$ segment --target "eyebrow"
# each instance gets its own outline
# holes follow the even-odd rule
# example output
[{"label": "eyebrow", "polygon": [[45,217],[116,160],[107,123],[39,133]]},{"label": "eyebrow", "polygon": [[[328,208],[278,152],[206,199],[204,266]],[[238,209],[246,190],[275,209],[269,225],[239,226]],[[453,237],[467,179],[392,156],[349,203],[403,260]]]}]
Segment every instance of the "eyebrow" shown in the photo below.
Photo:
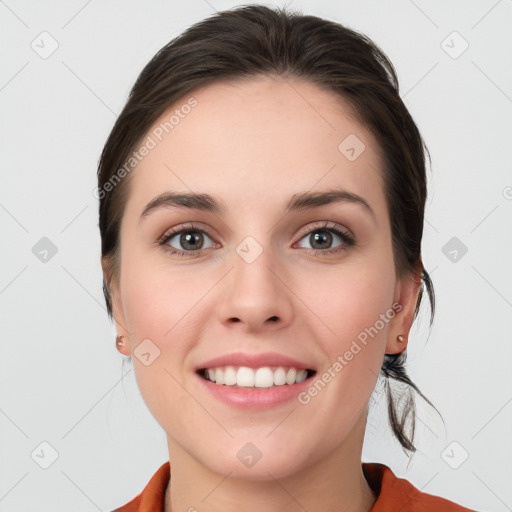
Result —
[{"label": "eyebrow", "polygon": [[[376,220],[375,213],[366,200],[357,194],[339,188],[320,192],[305,192],[294,194],[290,199],[285,208],[284,213],[308,210],[330,204],[342,202],[347,202],[360,205],[366,211]],[[152,212],[159,208],[170,207],[182,207],[197,210],[211,212],[217,214],[223,214],[226,210],[224,204],[208,194],[186,193],[178,193],[169,191],[161,194],[150,201],[146,206],[141,214],[141,218],[146,217]]]}]

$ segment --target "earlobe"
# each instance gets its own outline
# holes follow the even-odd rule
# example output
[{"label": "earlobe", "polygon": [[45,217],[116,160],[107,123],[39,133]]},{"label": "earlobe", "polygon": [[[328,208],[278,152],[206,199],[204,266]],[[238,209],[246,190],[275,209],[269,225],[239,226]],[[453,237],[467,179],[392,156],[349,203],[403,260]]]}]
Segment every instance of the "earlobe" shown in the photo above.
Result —
[{"label": "earlobe", "polygon": [[111,297],[112,313],[116,326],[116,330],[118,334],[116,338],[116,347],[119,352],[126,356],[131,356],[128,340],[128,333],[122,308],[120,299],[118,295],[117,289],[115,285],[111,291]]},{"label": "earlobe", "polygon": [[116,347],[119,352],[126,356],[130,356],[129,350],[127,346],[126,339],[127,338],[123,335],[118,335],[116,338]]},{"label": "earlobe", "polygon": [[102,258],[101,262],[103,273],[105,286],[108,291],[112,313],[118,335],[116,339],[116,346],[117,350],[128,357],[130,354],[126,336],[128,334],[124,317],[122,305],[118,287],[117,279],[112,272],[112,267],[108,259]]},{"label": "earlobe", "polygon": [[396,354],[401,352],[407,348],[408,339],[413,320],[418,298],[422,283],[421,272],[422,265],[420,261],[415,270],[411,272],[398,281],[395,291],[396,302],[400,304],[401,308],[396,314],[390,325],[386,347],[386,354]]},{"label": "earlobe", "polygon": [[408,340],[406,336],[407,335],[399,334],[393,341],[388,338],[388,342],[386,346],[386,354],[397,354],[403,352],[407,347]]}]

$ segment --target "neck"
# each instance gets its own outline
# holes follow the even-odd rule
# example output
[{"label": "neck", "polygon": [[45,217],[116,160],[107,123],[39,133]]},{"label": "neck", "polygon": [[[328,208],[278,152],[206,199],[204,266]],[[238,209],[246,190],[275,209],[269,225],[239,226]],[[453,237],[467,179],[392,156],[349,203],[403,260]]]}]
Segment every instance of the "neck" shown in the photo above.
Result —
[{"label": "neck", "polygon": [[304,510],[314,510],[318,512],[369,512],[376,498],[362,472],[361,454],[367,415],[363,415],[343,442],[326,457],[283,478],[253,481],[228,478],[224,475],[211,471],[168,438],[171,470],[170,484],[167,486],[164,512],[182,512],[204,510],[211,512],[238,512],[242,509],[246,512],[259,512],[263,509],[269,512],[304,512]]}]

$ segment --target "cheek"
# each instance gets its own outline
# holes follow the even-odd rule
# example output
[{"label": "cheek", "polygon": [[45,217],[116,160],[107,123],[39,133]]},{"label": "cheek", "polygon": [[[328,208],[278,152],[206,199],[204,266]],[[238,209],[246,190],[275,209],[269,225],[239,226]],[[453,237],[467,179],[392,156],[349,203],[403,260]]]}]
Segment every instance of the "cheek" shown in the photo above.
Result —
[{"label": "cheek", "polygon": [[180,319],[184,318],[194,307],[205,292],[206,283],[198,274],[185,265],[173,268],[171,264],[167,262],[164,254],[158,254],[155,249],[154,257],[142,251],[133,250],[124,257],[122,268],[122,281],[123,307],[127,323],[130,330],[136,338],[154,338],[162,343],[168,343],[173,337],[173,332],[180,329]]},{"label": "cheek", "polygon": [[[158,411],[160,407],[167,409],[170,402],[174,408],[186,406],[179,403],[183,396],[183,391],[179,383],[184,383],[190,369],[187,358],[193,345],[201,335],[201,326],[210,316],[212,304],[205,297],[218,280],[218,274],[205,267],[200,270],[192,265],[172,265],[166,259],[164,255],[149,256],[135,248],[124,255],[121,278],[123,309],[127,328],[131,334],[132,361],[140,390],[153,413],[158,417]],[[145,366],[139,359],[137,347],[144,340],[151,340],[148,347],[159,354],[149,366]],[[168,403],[166,408],[163,396],[167,397]]]},{"label": "cheek", "polygon": [[381,315],[386,313],[392,305],[394,286],[393,267],[384,262],[378,263],[374,261],[335,266],[311,272],[305,271],[295,279],[297,294],[308,307],[306,311],[313,320],[316,316],[316,323],[324,326],[322,331],[317,331],[328,344],[329,353],[342,348],[346,341],[355,338],[362,332],[374,325]]},{"label": "cheek", "polygon": [[394,316],[392,306],[394,287],[393,266],[389,267],[389,260],[361,265],[347,266],[321,274],[316,273],[314,278],[303,276],[298,282],[304,283],[303,294],[309,288],[309,297],[305,300],[314,314],[308,316],[319,326],[315,329],[317,341],[327,357],[329,375],[317,375],[319,379],[332,382],[330,397],[336,410],[342,415],[356,413],[371,394],[381,367],[390,322]]},{"label": "cheek", "polygon": [[[126,322],[131,335],[131,356],[137,384],[145,403],[152,414],[165,431],[185,434],[179,418],[193,413],[193,405],[183,389],[184,375],[184,364],[188,351],[187,328],[190,329],[189,317],[204,291],[193,285],[198,281],[186,277],[178,271],[171,272],[161,264],[148,264],[147,260],[137,259],[136,251],[124,259],[126,273],[122,277],[123,307]],[[148,359],[141,356],[144,352],[149,352]]]}]

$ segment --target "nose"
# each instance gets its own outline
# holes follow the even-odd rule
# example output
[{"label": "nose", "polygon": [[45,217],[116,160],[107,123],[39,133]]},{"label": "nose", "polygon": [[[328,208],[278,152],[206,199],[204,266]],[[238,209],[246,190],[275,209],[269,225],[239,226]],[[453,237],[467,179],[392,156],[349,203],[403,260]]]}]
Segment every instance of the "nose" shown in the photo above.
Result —
[{"label": "nose", "polygon": [[232,259],[233,267],[226,278],[222,294],[220,314],[223,322],[228,325],[235,324],[241,324],[238,328],[246,332],[256,332],[260,330],[274,330],[283,328],[292,321],[292,299],[293,295],[287,283],[291,279],[287,274],[283,266],[278,265],[270,250],[265,249],[255,260],[245,259],[235,252]]}]

